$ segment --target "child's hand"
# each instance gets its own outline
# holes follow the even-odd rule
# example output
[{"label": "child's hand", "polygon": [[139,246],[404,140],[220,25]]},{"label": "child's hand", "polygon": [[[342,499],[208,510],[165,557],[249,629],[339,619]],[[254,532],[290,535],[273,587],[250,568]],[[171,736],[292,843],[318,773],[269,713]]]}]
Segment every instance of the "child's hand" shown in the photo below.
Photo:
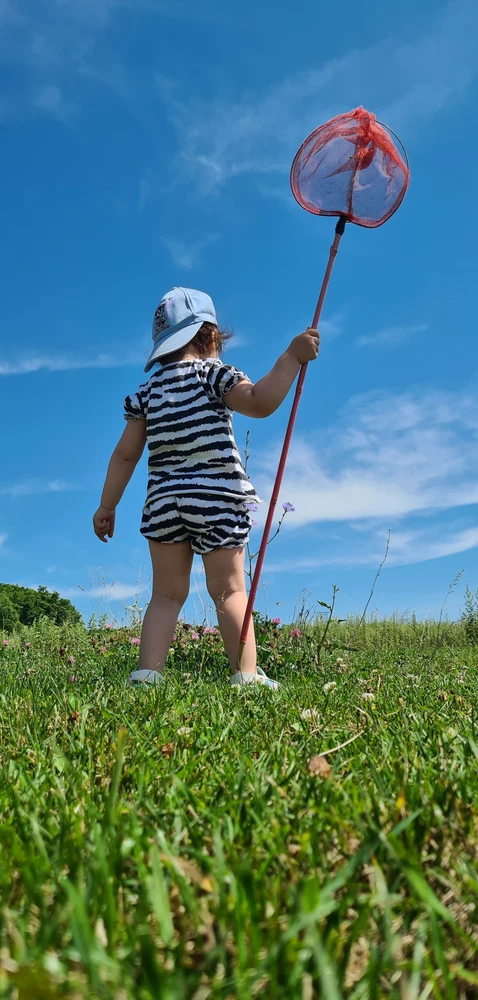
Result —
[{"label": "child's hand", "polygon": [[305,332],[294,338],[288,349],[294,356],[301,365],[316,359],[318,355],[320,339],[319,333],[316,329],[308,328]]},{"label": "child's hand", "polygon": [[115,510],[108,510],[105,508],[100,506],[93,517],[93,525],[96,536],[103,542],[107,542],[107,537],[112,538],[114,534],[115,518]]}]

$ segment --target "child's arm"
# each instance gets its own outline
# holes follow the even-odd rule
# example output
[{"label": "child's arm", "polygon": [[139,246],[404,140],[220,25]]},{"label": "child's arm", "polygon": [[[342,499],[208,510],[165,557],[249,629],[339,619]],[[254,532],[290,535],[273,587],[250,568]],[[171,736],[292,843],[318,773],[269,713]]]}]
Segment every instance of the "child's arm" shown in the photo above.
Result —
[{"label": "child's arm", "polygon": [[93,518],[94,532],[101,541],[106,542],[108,537],[112,538],[114,533],[115,510],[133,473],[136,466],[142,455],[146,441],[146,420],[140,419],[128,420],[122,437],[116,446],[110,460],[101,499],[101,504]]},{"label": "child's arm", "polygon": [[250,417],[266,417],[272,414],[280,405],[286,396],[297,375],[301,365],[317,358],[320,338],[317,330],[310,328],[305,332],[293,339],[289,347],[281,356],[268,374],[255,384],[243,381],[234,386],[224,398],[227,406],[233,410]]}]

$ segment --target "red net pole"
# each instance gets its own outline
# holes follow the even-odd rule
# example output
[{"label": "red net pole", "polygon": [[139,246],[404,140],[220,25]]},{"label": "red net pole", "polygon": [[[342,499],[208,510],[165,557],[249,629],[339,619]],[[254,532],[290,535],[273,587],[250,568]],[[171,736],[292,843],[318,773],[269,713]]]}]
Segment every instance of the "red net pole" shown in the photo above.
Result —
[{"label": "red net pole", "polygon": [[[300,369],[295,393],[271,498],[267,517],[255,568],[241,633],[238,660],[237,671],[241,670],[245,646],[247,639],[268,541],[281,486],[296,417],[305,379],[308,363],[304,363]],[[338,251],[341,238],[345,228],[346,218],[341,216],[336,227],[334,240],[329,253],[329,258],[312,322],[312,328],[317,328],[335,259]]]}]

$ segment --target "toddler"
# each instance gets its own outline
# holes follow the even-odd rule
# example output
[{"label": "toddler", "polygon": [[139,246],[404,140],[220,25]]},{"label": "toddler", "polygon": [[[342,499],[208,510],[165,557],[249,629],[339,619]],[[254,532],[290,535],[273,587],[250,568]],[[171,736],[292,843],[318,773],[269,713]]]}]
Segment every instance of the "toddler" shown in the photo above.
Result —
[{"label": "toddler", "polygon": [[148,484],[140,531],[149,542],[153,573],[152,595],[142,626],[139,669],[129,675],[129,683],[155,683],[163,680],[163,669],[181,608],[188,597],[194,552],[203,557],[207,588],[217,610],[218,623],[232,671],[231,683],[257,682],[274,688],[278,685],[257,668],[254,629],[250,628],[240,673],[237,669],[240,635],[247,603],[243,558],[251,527],[250,506],[260,501],[243,467],[232,429],[232,410],[256,419],[269,416],[280,406],[296,377],[301,364],[317,358],[320,334],[312,328],[296,337],[267,375],[254,385],[243,372],[222,361],[220,355],[229,335],[218,327],[213,302],[205,292],[176,286],[162,298],[153,321],[153,349],[144,371],[153,370],[146,383],[124,401],[126,428],[110,459],[100,505],[93,518],[94,533],[104,542],[113,537],[116,508],[147,443],[148,449]]}]

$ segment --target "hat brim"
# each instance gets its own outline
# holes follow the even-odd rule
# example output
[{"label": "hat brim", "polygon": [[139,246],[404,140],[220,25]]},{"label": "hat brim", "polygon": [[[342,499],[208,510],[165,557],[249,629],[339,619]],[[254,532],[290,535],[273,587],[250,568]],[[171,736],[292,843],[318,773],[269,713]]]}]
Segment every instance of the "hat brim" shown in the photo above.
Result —
[{"label": "hat brim", "polygon": [[156,343],[145,366],[144,371],[149,372],[153,365],[164,356],[174,352],[187,345],[195,336],[203,324],[203,319],[179,330],[171,333],[167,333],[161,341]]}]

